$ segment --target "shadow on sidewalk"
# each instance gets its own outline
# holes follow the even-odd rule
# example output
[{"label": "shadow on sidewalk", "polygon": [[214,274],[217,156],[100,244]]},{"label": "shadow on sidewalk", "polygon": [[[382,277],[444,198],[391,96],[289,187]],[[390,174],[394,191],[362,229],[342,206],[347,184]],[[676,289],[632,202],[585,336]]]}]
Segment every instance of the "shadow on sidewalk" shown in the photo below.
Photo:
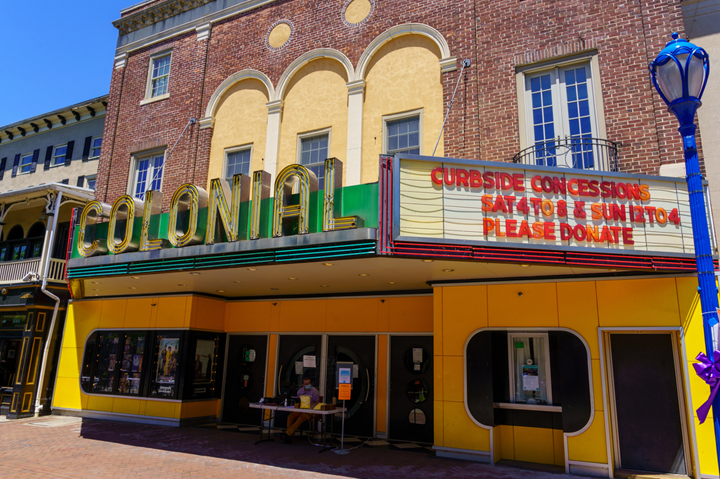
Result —
[{"label": "shadow on sidewalk", "polygon": [[278,440],[255,445],[259,435],[196,427],[184,427],[180,428],[84,419],[79,434],[85,439],[228,460],[259,464],[287,469],[335,475],[352,478],[416,477],[421,476],[442,478],[451,477],[541,479],[573,476],[562,475],[437,457],[431,452],[410,452],[381,447],[360,447],[345,455],[338,455],[330,451],[319,453],[321,448],[311,445],[306,437],[296,438],[291,446]]}]

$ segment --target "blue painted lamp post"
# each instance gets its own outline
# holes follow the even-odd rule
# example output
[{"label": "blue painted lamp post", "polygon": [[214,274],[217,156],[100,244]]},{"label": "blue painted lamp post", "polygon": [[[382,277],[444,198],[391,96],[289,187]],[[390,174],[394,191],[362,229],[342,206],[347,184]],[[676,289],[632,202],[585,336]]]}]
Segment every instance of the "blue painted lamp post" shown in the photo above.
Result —
[{"label": "blue painted lamp post", "polygon": [[[705,200],[695,140],[696,127],[694,123],[695,113],[701,105],[701,98],[708,80],[709,70],[709,57],[706,51],[673,33],[671,40],[650,65],[650,73],[652,82],[661,97],[668,106],[668,110],[676,116],[680,125],[678,131],[682,134],[694,241],[706,350],[707,357],[713,362],[714,353],[713,327],[718,324],[718,292],[715,278],[711,244],[705,206]],[[718,457],[720,462],[720,393],[713,400],[713,417]]]}]

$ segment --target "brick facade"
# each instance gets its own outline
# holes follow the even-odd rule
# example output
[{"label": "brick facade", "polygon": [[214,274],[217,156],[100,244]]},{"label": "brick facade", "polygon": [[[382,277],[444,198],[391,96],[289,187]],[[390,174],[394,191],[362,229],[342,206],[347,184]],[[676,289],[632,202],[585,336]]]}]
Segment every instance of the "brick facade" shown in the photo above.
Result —
[{"label": "brick facade", "polygon": [[[444,36],[454,57],[472,59],[472,67],[466,69],[445,129],[445,156],[507,162],[520,150],[518,104],[515,75],[518,65],[584,49],[597,51],[608,139],[620,144],[619,159],[621,172],[657,174],[661,164],[682,161],[681,143],[675,120],[653,90],[648,78],[647,65],[668,41],[670,31],[684,32],[679,0],[589,2],[585,1],[513,0],[506,2],[446,0],[376,0],[372,15],[359,26],[347,26],[340,17],[345,0],[281,0],[214,23],[209,40],[197,41],[195,30],[129,53],[126,65],[113,71],[101,161],[98,176],[98,198],[109,203],[127,191],[131,155],[150,146],[167,145],[168,153],[191,118],[202,118],[213,91],[230,75],[244,69],[256,69],[266,73],[275,85],[290,63],[304,53],[315,48],[334,48],[345,54],[355,66],[364,50],[373,39],[392,26],[410,22],[430,25]],[[197,124],[190,126],[166,161],[163,182],[165,211],[172,192],[182,183],[206,184],[212,129],[200,130]],[[150,55],[171,48],[173,53],[168,99],[143,105]],[[291,42],[273,52],[265,44],[269,26],[280,19],[289,19],[295,27]],[[459,70],[443,74],[445,109],[449,105]]]}]

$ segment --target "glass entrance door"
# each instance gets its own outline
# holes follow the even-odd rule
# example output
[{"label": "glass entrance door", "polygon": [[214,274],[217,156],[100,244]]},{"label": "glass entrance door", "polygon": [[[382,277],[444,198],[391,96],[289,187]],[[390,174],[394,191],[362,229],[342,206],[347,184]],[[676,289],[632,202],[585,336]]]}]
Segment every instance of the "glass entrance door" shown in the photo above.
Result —
[{"label": "glass entrance door", "polygon": [[392,439],[426,443],[434,443],[433,422],[433,336],[390,336],[390,385],[389,426],[388,437]]},{"label": "glass entrance door", "polygon": [[[336,380],[337,362],[353,363],[351,399],[344,402],[347,409],[344,428],[347,435],[366,437],[374,437],[375,392],[374,388],[375,362],[375,336],[328,336],[328,359],[326,389],[325,395],[330,401],[338,395]],[[335,431],[339,430],[341,418],[336,417]],[[338,405],[342,407],[342,401],[337,401]]]}]

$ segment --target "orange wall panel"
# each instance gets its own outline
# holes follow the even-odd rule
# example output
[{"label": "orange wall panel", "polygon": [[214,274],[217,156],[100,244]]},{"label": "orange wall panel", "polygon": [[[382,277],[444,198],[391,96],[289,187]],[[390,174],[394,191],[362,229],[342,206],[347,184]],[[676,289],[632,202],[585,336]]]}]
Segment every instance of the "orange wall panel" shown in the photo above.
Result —
[{"label": "orange wall panel", "polygon": [[399,297],[387,298],[385,301],[388,306],[389,316],[389,323],[388,330],[392,332],[433,332],[433,300],[432,296],[421,296],[419,297]]},{"label": "orange wall panel", "polygon": [[378,330],[378,304],[383,304],[376,298],[358,298],[356,299],[330,299],[326,301],[327,309],[326,330],[334,332],[374,332]]},{"label": "orange wall panel", "polygon": [[299,300],[297,301],[283,301],[278,303],[280,310],[279,331],[297,332],[326,332],[327,300]]}]

